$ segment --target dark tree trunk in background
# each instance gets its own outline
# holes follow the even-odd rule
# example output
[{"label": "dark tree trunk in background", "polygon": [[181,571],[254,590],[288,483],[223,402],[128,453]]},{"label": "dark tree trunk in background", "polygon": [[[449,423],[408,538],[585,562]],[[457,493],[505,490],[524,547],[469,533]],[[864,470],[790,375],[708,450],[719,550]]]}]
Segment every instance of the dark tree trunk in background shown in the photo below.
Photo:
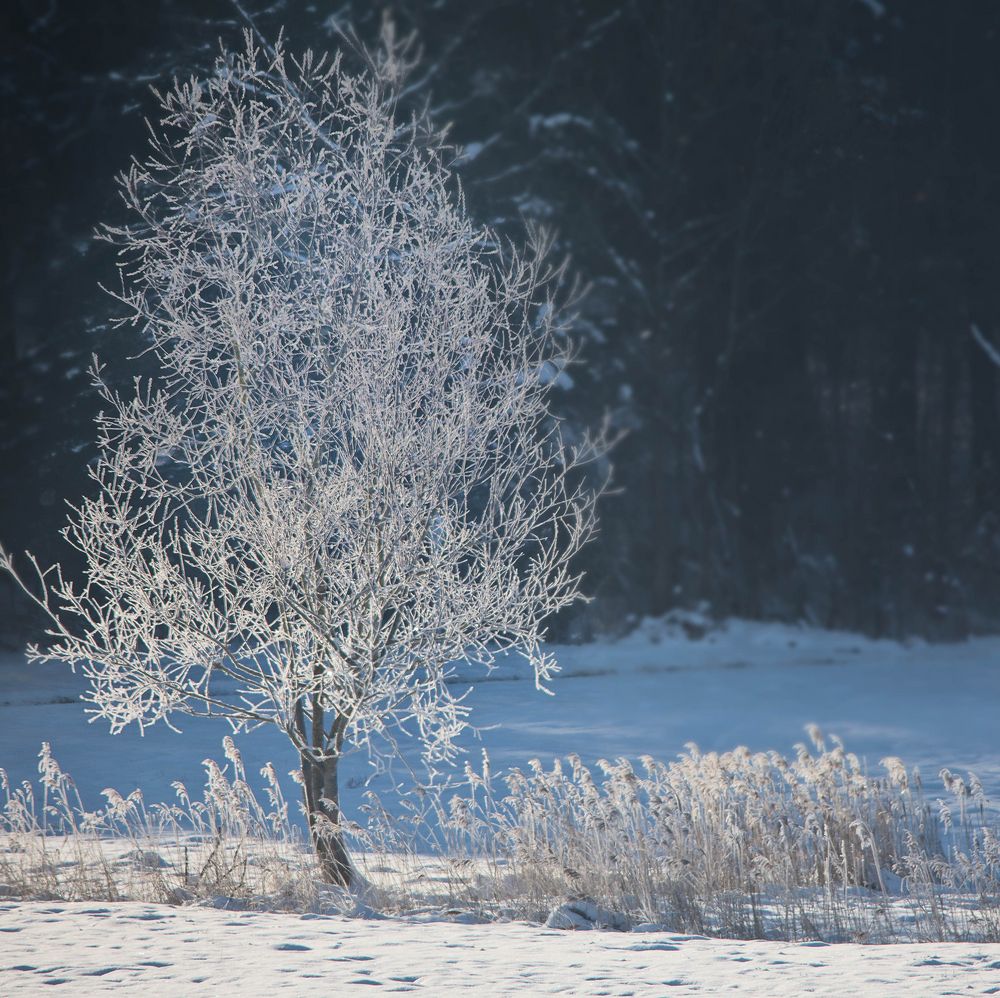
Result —
[{"label": "dark tree trunk in background", "polygon": [[[1000,415],[998,411],[997,384],[1000,371],[988,358],[979,345],[969,336],[966,348],[970,381],[969,401],[971,421],[971,459],[976,505],[986,510],[995,504],[1000,491]],[[993,330],[986,331],[996,338]]]}]

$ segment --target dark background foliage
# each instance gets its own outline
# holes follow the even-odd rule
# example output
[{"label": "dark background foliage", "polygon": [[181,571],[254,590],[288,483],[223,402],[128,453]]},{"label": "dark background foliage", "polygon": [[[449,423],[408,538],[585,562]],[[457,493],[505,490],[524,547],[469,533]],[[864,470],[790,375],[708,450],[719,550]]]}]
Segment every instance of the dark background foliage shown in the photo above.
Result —
[{"label": "dark background foliage", "polygon": [[[984,0],[945,5],[938,0],[626,0],[591,3],[562,0],[410,0],[391,7],[400,28],[418,30],[425,59],[412,80],[412,100],[426,99],[466,152],[457,165],[474,215],[516,237],[527,219],[551,225],[590,289],[576,322],[583,355],[556,404],[570,421],[593,424],[607,411],[629,434],[614,453],[619,493],[604,502],[601,536],[586,558],[596,602],[556,623],[563,638],[620,628],[636,615],[707,602],[715,613],[802,620],[890,635],[958,636],[1000,623],[998,369],[969,333],[972,324],[1000,344],[1000,150],[994,118],[1000,96],[1000,5]],[[64,501],[85,489],[95,403],[84,372],[91,352],[119,363],[138,347],[136,334],[109,328],[113,304],[96,286],[114,279],[114,255],[90,236],[96,223],[120,218],[112,178],[145,143],[143,113],[153,113],[148,86],[209,67],[220,40],[237,47],[249,13],[268,38],[284,24],[292,47],[336,48],[347,25],[373,40],[382,13],[364,0],[343,4],[207,0],[8,0],[0,15],[3,226],[0,332],[0,541],[60,559]],[[0,629],[15,640],[34,625],[27,608],[4,580],[0,585]]]}]

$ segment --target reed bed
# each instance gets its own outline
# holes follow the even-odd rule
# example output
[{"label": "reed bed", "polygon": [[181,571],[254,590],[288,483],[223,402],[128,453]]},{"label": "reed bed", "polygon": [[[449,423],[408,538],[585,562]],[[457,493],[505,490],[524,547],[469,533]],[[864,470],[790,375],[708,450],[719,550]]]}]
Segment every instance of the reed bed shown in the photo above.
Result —
[{"label": "reed bed", "polygon": [[542,921],[556,905],[583,901],[614,916],[613,924],[742,938],[892,941],[1000,940],[1000,829],[978,779],[941,772],[941,795],[930,795],[919,774],[894,758],[883,759],[875,776],[838,740],[811,729],[812,746],[798,745],[790,758],[775,752],[702,753],[693,745],[675,762],[602,760],[592,769],[573,754],[547,768],[537,761],[498,777],[491,774],[487,756],[452,786],[416,786],[387,802],[369,791],[363,809],[366,823],[345,823],[355,849],[357,888],[350,893],[324,886],[272,766],[263,768],[261,796],[253,792],[233,741],[224,740],[225,767],[206,761],[206,785],[197,799],[178,783],[176,803],[147,805],[138,791],[127,797],[108,790],[104,809],[87,813],[71,779],[42,747],[39,783],[12,787],[2,774],[3,808],[0,817],[0,896],[75,900],[133,899],[279,910]]}]

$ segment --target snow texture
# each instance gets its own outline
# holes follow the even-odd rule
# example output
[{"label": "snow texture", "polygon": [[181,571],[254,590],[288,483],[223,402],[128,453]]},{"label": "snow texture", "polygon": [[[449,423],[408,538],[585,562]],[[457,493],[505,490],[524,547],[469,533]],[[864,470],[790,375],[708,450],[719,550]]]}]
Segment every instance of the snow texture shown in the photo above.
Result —
[{"label": "snow texture", "polygon": [[[942,766],[958,773],[976,772],[994,803],[1000,800],[1000,747],[996,738],[995,711],[1000,699],[1000,637],[980,638],[952,645],[874,641],[853,634],[734,620],[715,630],[687,617],[682,621],[647,621],[626,639],[552,648],[561,668],[552,685],[553,698],[532,691],[533,671],[519,656],[503,660],[487,682],[478,669],[457,667],[456,693],[474,687],[467,701],[482,741],[467,731],[459,741],[477,760],[484,745],[490,754],[493,771],[577,752],[588,766],[600,758],[651,756],[670,761],[692,740],[704,751],[725,751],[742,744],[752,751],[790,751],[810,722],[839,737],[876,773],[882,758],[896,755],[908,766],[919,765],[932,795]],[[125,793],[141,787],[147,801],[173,800],[172,780],[196,787],[203,784],[202,759],[219,757],[220,726],[204,719],[187,719],[181,735],[162,727],[110,736],[102,722],[90,723],[78,699],[86,681],[59,665],[27,665],[21,656],[0,657],[0,763],[16,782],[36,777],[39,742],[49,740],[54,755],[73,775],[88,807],[102,804],[101,790],[110,785]],[[251,774],[270,759],[282,775],[298,764],[294,753],[283,735],[269,727],[235,738]],[[357,820],[365,781],[375,772],[363,753],[355,753],[342,763],[343,802],[347,815]],[[395,772],[402,777],[411,765],[419,772],[419,745],[402,738]],[[371,785],[380,792],[389,788],[389,775],[373,777]],[[287,796],[296,799],[296,789],[288,783]]]},{"label": "snow texture", "polygon": [[608,929],[623,931],[629,929],[629,920],[621,913],[609,910],[588,898],[570,900],[556,907],[549,915],[545,923],[547,928],[574,930]]},{"label": "snow texture", "polygon": [[32,903],[0,905],[0,993],[6,996],[37,995],[58,984],[58,994],[94,995],[117,989],[160,996],[212,994],[322,996],[400,992],[430,995],[715,995],[733,991],[745,996],[860,995],[935,998],[947,994],[1000,994],[1000,947],[969,944],[872,946],[721,940],[667,933],[562,932],[522,923],[475,925],[398,920],[370,921],[315,915],[297,916],[125,903],[113,905]]}]

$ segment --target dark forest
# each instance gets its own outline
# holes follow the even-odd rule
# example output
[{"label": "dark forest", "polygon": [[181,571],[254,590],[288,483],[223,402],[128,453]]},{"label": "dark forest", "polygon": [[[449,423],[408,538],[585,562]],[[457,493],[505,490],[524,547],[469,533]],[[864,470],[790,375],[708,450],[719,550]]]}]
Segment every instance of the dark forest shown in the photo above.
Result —
[{"label": "dark forest", "polygon": [[[391,5],[399,31],[416,31],[424,55],[408,96],[451,124],[458,172],[473,216],[516,238],[527,222],[549,225],[587,290],[574,323],[580,354],[555,402],[570,425],[593,425],[605,415],[625,434],[613,453],[617,491],[603,502],[601,536],[584,557],[594,603],[555,622],[559,636],[578,639],[624,629],[639,616],[704,605],[712,614],[799,621],[890,636],[958,637],[1000,624],[1000,258],[1000,146],[991,113],[1000,103],[1000,5],[880,0],[638,0],[604,3],[439,0]],[[0,334],[0,542],[16,551],[30,546],[45,560],[64,559],[65,502],[86,490],[96,402],[85,372],[92,353],[125,372],[143,344],[136,330],[111,328],[116,305],[97,285],[115,280],[114,254],[92,238],[95,226],[119,217],[114,178],[143,143],[151,85],[209,67],[220,41],[236,46],[251,21],[268,38],[284,27],[291,48],[336,49],[351,24],[362,39],[376,35],[382,12],[364,1],[337,5],[288,2],[10,0],[0,14],[4,224]],[[0,628],[14,642],[35,627],[28,608],[1,579]]]}]

